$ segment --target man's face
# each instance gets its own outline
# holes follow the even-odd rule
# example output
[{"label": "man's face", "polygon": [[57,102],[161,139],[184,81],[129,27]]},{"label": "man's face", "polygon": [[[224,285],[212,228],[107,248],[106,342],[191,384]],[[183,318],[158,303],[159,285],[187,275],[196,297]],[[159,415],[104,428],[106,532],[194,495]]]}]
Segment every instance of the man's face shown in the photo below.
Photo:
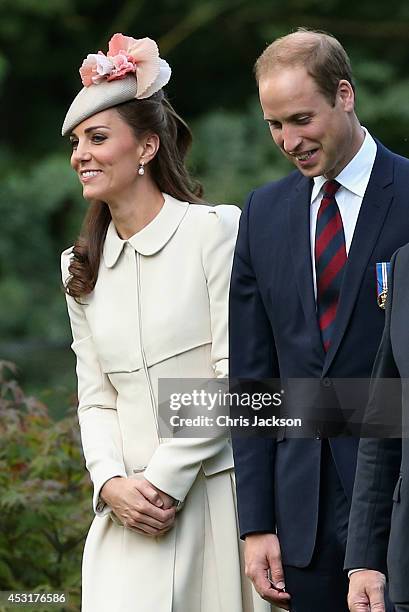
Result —
[{"label": "man's face", "polygon": [[325,96],[303,66],[279,69],[274,74],[263,76],[259,82],[259,94],[265,120],[268,122],[273,140],[287,158],[307,177],[323,175],[330,179],[335,177],[348,164],[359,148],[360,144],[353,118],[354,96],[351,85],[347,81],[341,80],[333,106]]}]

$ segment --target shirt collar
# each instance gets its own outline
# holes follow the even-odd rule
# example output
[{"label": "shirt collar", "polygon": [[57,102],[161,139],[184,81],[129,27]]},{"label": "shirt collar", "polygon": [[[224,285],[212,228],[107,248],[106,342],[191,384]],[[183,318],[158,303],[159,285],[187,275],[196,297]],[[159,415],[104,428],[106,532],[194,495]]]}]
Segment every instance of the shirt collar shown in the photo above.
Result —
[{"label": "shirt collar", "polygon": [[161,250],[170,239],[176,231],[186,213],[189,206],[188,202],[182,202],[169,195],[164,193],[164,204],[159,212],[152,221],[141,230],[126,240],[121,239],[118,235],[112,219],[109,225],[106,236],[103,249],[103,256],[105,264],[108,268],[114,267],[126,243],[129,243],[136,251],[145,256],[149,256],[154,254]]},{"label": "shirt collar", "polygon": [[[376,143],[365,127],[363,127],[365,134],[364,140],[360,148],[356,154],[343,170],[339,174],[336,178],[340,185],[359,197],[363,198],[365,193],[375,159],[377,150]],[[314,182],[311,197],[311,203],[315,200],[327,179],[323,175],[313,178]]]}]

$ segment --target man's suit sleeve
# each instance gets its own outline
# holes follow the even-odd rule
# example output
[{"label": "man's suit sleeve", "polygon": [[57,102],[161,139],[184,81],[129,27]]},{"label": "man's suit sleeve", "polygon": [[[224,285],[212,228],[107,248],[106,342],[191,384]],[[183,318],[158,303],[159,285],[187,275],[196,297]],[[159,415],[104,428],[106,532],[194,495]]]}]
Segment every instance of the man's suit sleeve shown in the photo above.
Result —
[{"label": "man's suit sleeve", "polygon": [[[257,233],[251,226],[251,215],[254,193],[250,195],[242,214],[234,257],[230,293],[229,315],[230,375],[231,379],[244,378],[257,380],[278,377],[277,357],[271,327],[259,289],[256,275],[251,260],[251,244],[257,241]],[[275,443],[274,439],[256,438],[241,438],[235,437],[233,441],[237,488],[239,521],[241,537],[253,532],[275,532],[274,491],[274,469]]]},{"label": "man's suit sleeve", "polygon": [[[387,573],[386,564],[388,542],[393,501],[393,493],[399,474],[401,459],[401,439],[393,438],[362,438],[359,446],[357,467],[349,525],[345,569],[362,568],[372,569]],[[367,411],[370,418],[374,415],[385,414],[390,400],[385,394],[385,386],[381,379],[399,378],[399,374],[392,351],[390,331],[393,296],[393,282],[396,253],[391,262],[390,284],[384,331],[373,369],[370,396]],[[401,397],[399,392],[399,403]]]}]

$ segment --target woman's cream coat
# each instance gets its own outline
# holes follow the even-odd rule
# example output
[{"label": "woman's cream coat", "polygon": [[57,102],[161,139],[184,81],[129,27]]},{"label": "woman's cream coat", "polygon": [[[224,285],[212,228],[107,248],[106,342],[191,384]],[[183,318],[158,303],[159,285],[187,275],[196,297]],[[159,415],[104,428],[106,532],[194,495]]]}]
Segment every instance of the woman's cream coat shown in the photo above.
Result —
[{"label": "woman's cream coat", "polygon": [[[237,612],[253,610],[253,596],[246,581],[242,587],[241,582],[232,472],[233,462],[230,444],[223,438],[209,438],[161,440],[158,434],[158,379],[163,378],[207,378],[227,376],[227,332],[228,288],[240,210],[233,206],[213,207],[183,203],[165,194],[164,206],[153,221],[129,240],[120,240],[112,222],[108,229],[95,290],[79,304],[67,295],[68,307],[74,340],[72,346],[76,354],[79,392],[79,417],[85,459],[94,487],[94,507],[96,515],[86,542],[83,566],[83,612]],[[99,499],[100,488],[113,476],[130,476],[143,472],[147,480],[178,500],[185,501],[172,530],[160,538],[145,537],[110,520],[110,510]],[[63,279],[67,279],[71,252],[69,248],[62,256]],[[267,609],[261,599],[256,598],[258,610]]]}]

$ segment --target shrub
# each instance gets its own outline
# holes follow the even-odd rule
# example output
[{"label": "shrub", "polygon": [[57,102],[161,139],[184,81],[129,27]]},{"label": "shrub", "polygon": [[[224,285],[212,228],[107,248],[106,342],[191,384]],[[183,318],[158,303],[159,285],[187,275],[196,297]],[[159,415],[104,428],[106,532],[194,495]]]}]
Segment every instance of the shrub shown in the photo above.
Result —
[{"label": "shrub", "polygon": [[32,397],[26,397],[15,379],[15,367],[10,363],[0,362],[0,590],[35,591],[39,589],[54,591],[66,591],[69,595],[69,603],[63,610],[79,610],[81,553],[84,539],[92,517],[90,502],[90,483],[84,467],[80,445],[79,432],[74,409],[69,409],[65,418],[56,422],[50,417],[46,406]]}]

